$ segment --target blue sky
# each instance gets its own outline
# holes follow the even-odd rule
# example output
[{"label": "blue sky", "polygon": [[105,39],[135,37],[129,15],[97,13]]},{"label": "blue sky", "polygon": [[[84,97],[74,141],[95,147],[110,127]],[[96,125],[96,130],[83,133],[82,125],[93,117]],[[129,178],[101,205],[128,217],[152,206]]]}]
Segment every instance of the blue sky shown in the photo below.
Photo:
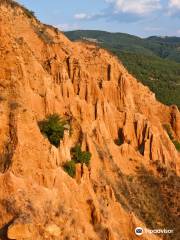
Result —
[{"label": "blue sky", "polygon": [[42,21],[46,23],[51,24],[58,27],[62,30],[89,29],[107,30],[113,32],[124,32],[144,37],[153,35],[174,36],[180,36],[180,0],[53,0],[49,1],[39,0],[19,0],[19,2],[35,12],[36,16]]}]

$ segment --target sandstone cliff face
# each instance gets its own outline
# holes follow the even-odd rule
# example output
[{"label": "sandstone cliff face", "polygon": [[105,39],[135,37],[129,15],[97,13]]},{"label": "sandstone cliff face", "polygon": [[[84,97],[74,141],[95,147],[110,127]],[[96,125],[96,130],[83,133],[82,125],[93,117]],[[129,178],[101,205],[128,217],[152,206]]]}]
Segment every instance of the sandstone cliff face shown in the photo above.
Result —
[{"label": "sandstone cliff face", "polygon": [[[153,93],[130,75],[115,56],[96,46],[80,42],[72,43],[63,34],[53,27],[41,24],[38,20],[30,16],[20,7],[4,0],[0,2],[0,175],[0,239],[43,239],[124,240],[139,239],[134,235],[134,230],[137,226],[173,228],[175,233],[170,239],[178,239],[178,226],[177,222],[179,205],[178,198],[180,156],[174,145],[163,126],[169,124],[173,135],[176,139],[180,141],[180,114],[176,106],[168,107],[158,102]],[[52,146],[39,130],[38,121],[53,113],[57,113],[62,116],[68,116],[71,120],[72,134],[67,130],[59,148]],[[90,167],[77,165],[75,180],[64,172],[62,165],[71,158],[70,148],[81,141],[83,149],[88,149],[92,154]],[[141,239],[164,239],[160,236],[148,235],[144,234]],[[119,146],[114,142],[118,137],[121,132],[123,143]]]}]

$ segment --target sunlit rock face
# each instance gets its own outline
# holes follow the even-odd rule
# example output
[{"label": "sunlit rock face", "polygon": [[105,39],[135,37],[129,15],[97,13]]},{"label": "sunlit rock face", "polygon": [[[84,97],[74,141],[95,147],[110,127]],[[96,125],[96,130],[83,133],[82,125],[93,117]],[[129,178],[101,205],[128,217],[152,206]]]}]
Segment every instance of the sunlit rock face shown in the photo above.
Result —
[{"label": "sunlit rock face", "polygon": [[[180,140],[180,114],[176,106],[168,107],[158,102],[152,92],[129,74],[116,57],[95,45],[82,42],[71,43],[63,34],[53,27],[42,24],[27,11],[13,2],[6,0],[0,2],[0,239],[34,239],[39,240],[43,239],[106,240],[125,240],[138,239],[133,230],[138,226],[150,228],[167,228],[174,229],[175,234],[168,239],[178,239],[178,224],[179,190],[179,154],[173,142]],[[41,134],[38,123],[48,115],[54,113],[69,119],[72,131],[66,130],[58,148],[54,146]],[[72,178],[63,170],[63,165],[71,159],[71,148],[77,144],[81,144],[83,150],[88,150],[92,155],[89,167],[80,164],[76,164],[76,177]],[[140,239],[164,239],[161,235],[144,235]],[[169,128],[174,140],[170,139],[165,126]]]}]

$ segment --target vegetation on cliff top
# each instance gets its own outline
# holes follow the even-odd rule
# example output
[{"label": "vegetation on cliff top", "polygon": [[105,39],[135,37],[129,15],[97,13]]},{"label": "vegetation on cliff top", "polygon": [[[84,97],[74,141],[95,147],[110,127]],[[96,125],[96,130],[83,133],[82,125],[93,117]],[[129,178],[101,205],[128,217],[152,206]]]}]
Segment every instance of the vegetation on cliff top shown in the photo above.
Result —
[{"label": "vegetation on cliff top", "polygon": [[18,7],[22,9],[29,19],[30,18],[36,18],[35,13],[32,11],[28,9],[24,6],[20,4],[15,1],[11,0],[1,0],[0,2],[0,6],[2,4],[6,4],[11,6],[11,8],[16,8]]}]

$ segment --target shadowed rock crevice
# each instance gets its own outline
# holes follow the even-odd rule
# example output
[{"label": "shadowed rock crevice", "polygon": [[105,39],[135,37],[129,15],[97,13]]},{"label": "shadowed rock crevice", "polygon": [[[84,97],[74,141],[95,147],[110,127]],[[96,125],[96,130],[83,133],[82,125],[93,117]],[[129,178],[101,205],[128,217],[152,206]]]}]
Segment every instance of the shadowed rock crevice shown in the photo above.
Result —
[{"label": "shadowed rock crevice", "polygon": [[16,115],[12,112],[10,112],[9,117],[9,130],[8,141],[5,145],[2,154],[0,156],[0,172],[5,173],[11,167],[13,155],[17,145],[18,144],[17,131],[15,116]]},{"label": "shadowed rock crevice", "polygon": [[110,81],[111,79],[111,65],[109,64],[107,68],[107,80]]},{"label": "shadowed rock crevice", "polygon": [[8,235],[8,230],[9,226],[13,223],[15,219],[14,219],[10,221],[1,228],[0,229],[0,239],[3,240],[9,240]]}]

